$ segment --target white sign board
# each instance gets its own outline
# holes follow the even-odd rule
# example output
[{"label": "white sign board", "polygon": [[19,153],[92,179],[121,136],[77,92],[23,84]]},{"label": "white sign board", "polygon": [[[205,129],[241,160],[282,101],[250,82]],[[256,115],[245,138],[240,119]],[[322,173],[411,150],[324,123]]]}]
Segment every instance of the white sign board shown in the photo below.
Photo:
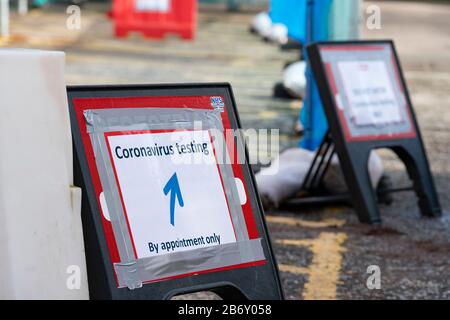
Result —
[{"label": "white sign board", "polygon": [[164,132],[158,131],[140,131],[109,133],[105,134],[122,200],[137,258],[142,258],[189,250],[235,242],[236,238],[227,201],[209,132],[205,130],[197,131]]},{"label": "white sign board", "polygon": [[385,61],[340,61],[337,65],[344,84],[345,96],[350,106],[350,115],[352,120],[357,126],[380,125],[402,122],[400,105],[393,88]]},{"label": "white sign board", "polygon": [[170,0],[136,0],[136,4],[135,4],[137,12],[138,11],[156,11],[166,13],[170,10]]}]

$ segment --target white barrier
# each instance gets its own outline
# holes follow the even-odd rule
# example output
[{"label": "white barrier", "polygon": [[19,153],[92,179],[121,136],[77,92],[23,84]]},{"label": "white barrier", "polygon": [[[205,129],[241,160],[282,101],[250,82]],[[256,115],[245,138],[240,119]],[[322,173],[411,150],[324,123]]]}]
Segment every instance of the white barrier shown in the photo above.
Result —
[{"label": "white barrier", "polygon": [[0,0],[0,36],[5,37],[9,36],[9,0]]},{"label": "white barrier", "polygon": [[81,190],[73,186],[72,145],[64,75],[64,53],[46,51],[5,49],[0,51],[0,253],[0,299],[88,299],[88,292],[84,248],[80,215],[81,207]]}]

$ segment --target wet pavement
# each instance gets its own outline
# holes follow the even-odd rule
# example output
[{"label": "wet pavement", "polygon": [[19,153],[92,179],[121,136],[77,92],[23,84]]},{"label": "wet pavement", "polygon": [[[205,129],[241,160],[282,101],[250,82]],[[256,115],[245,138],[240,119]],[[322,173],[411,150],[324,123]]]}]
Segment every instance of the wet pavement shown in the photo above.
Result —
[{"label": "wet pavement", "polygon": [[[450,6],[421,3],[380,2],[382,17],[382,30],[363,30],[366,38],[395,38],[428,154],[444,213],[441,219],[422,219],[413,193],[396,193],[392,206],[380,205],[384,225],[375,227],[360,224],[352,208],[344,207],[309,208],[295,211],[268,210],[267,217],[287,299],[450,299],[450,111],[450,32]],[[0,46],[24,47],[63,50],[67,53],[66,79],[68,84],[104,84],[206,82],[230,82],[234,89],[241,119],[245,128],[275,128],[280,130],[281,149],[296,145],[299,138],[293,132],[301,101],[272,99],[272,86],[281,79],[281,71],[285,62],[297,59],[298,51],[283,52],[275,45],[264,42],[247,31],[253,12],[229,13],[209,8],[201,10],[198,34],[195,42],[186,42],[173,37],[160,41],[145,40],[138,34],[122,40],[112,38],[112,26],[105,14],[106,7],[99,5],[88,5],[82,8],[82,30],[66,30],[65,7],[52,7],[45,10],[34,10],[22,18],[13,13],[10,40],[0,40]],[[387,172],[396,186],[403,186],[409,183],[403,166],[392,152],[381,150],[381,154]],[[381,274],[381,289],[368,289],[369,266],[378,266]],[[257,147],[250,146],[250,153],[256,153]],[[200,294],[194,297],[210,297]]]}]

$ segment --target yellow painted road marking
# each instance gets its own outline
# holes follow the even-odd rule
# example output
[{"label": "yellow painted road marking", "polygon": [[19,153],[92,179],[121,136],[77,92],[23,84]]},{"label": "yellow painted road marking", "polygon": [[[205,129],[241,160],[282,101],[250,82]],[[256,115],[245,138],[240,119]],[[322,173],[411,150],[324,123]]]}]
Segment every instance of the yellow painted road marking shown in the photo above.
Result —
[{"label": "yellow painted road marking", "polygon": [[345,220],[341,219],[332,218],[328,218],[321,221],[315,221],[305,220],[300,218],[288,217],[275,216],[268,215],[266,218],[267,222],[272,223],[279,224],[283,224],[293,226],[298,226],[310,228],[317,228],[336,227],[340,227],[345,224]]},{"label": "yellow painted road marking", "polygon": [[0,45],[4,45],[8,44],[11,40],[11,36],[0,36]]},{"label": "yellow painted road marking", "polygon": [[298,275],[304,275],[309,273],[308,268],[302,267],[293,266],[293,265],[278,264],[278,267],[281,272],[286,272]]},{"label": "yellow painted road marking", "polygon": [[301,247],[309,247],[313,245],[314,241],[317,241],[314,239],[303,239],[299,240],[295,239],[284,239],[282,240],[276,240],[275,242],[279,244],[286,245],[291,245]]},{"label": "yellow painted road marking", "polygon": [[342,265],[342,253],[346,251],[343,245],[347,238],[347,234],[343,233],[336,233],[322,232],[311,247],[313,258],[311,265],[309,267],[309,277],[308,281],[305,285],[304,299],[308,300],[321,299],[336,299],[337,291],[337,287],[339,280],[339,276]]},{"label": "yellow painted road marking", "polygon": [[292,101],[291,101],[289,105],[290,109],[297,111],[300,110],[303,104],[304,103],[300,100],[294,100]]},{"label": "yellow painted road marking", "polygon": [[337,286],[339,282],[339,276],[342,265],[342,253],[346,251],[343,245],[347,238],[347,234],[341,232],[337,233],[321,232],[318,238],[314,239],[292,240],[277,240],[276,242],[281,244],[288,245],[308,247],[312,252],[313,256],[312,263],[307,268],[284,265],[279,265],[280,271],[284,272],[288,272],[296,274],[304,274],[308,275],[308,281],[305,285],[303,297],[307,300],[321,299],[320,300],[336,299],[337,293]]},{"label": "yellow painted road marking", "polygon": [[278,114],[278,113],[274,111],[264,110],[259,112],[258,115],[261,119],[273,119],[277,118]]}]

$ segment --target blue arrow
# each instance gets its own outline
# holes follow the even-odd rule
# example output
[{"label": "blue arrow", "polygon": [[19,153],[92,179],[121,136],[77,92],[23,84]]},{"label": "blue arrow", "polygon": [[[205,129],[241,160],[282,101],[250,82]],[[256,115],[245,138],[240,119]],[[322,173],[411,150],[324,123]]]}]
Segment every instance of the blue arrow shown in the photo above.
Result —
[{"label": "blue arrow", "polygon": [[177,197],[178,199],[178,203],[182,208],[184,205],[184,203],[176,172],[174,173],[170,179],[168,181],[163,190],[164,194],[167,195],[170,191],[170,222],[173,227],[174,225],[175,205],[175,201]]}]

